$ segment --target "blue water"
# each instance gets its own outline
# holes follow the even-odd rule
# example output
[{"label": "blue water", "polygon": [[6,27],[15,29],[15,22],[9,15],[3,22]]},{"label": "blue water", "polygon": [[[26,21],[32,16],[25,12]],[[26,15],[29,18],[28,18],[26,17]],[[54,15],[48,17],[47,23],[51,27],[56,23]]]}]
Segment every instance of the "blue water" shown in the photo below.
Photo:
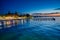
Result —
[{"label": "blue water", "polygon": [[56,21],[50,20],[34,20],[30,19],[27,19],[23,20],[19,20],[19,23],[16,25],[14,26],[13,24],[10,28],[6,28],[0,29],[0,40],[60,40],[60,23]]}]

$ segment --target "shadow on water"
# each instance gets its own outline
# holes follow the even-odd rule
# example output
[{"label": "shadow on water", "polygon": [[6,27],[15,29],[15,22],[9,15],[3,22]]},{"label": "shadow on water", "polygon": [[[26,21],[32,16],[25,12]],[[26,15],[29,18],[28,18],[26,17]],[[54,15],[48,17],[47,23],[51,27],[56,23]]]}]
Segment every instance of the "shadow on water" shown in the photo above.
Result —
[{"label": "shadow on water", "polygon": [[[55,18],[50,19],[49,17],[49,19],[45,20],[47,19],[30,19],[16,20],[5,21],[7,22],[3,21],[1,21],[0,24],[0,33],[1,37],[0,35],[0,40],[59,40],[60,38],[60,23],[57,23]],[[1,27],[2,27],[2,28],[1,29]]]}]

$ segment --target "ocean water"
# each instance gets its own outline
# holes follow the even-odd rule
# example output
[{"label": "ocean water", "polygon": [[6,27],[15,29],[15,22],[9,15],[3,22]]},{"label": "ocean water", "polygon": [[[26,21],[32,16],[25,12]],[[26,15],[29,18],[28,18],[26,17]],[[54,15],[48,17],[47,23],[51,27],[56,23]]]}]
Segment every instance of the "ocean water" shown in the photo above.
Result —
[{"label": "ocean water", "polygon": [[37,20],[33,19],[35,20],[31,19],[19,20],[18,19],[18,24],[12,24],[7,26],[5,25],[0,26],[1,27],[6,27],[1,29],[0,30],[0,40],[60,40],[60,19],[59,21],[60,17],[56,17],[55,20]]}]

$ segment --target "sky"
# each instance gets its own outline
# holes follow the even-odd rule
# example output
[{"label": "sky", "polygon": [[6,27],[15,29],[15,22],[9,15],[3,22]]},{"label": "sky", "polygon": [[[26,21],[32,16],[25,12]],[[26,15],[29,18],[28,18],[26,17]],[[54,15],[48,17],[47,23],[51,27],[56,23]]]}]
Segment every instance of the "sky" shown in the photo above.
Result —
[{"label": "sky", "polygon": [[16,11],[20,13],[20,12],[25,13],[45,13],[56,12],[60,12],[60,9],[58,10],[53,10],[59,8],[60,8],[60,4],[60,0],[0,0],[0,13],[8,13],[6,12],[10,11],[14,13]]}]

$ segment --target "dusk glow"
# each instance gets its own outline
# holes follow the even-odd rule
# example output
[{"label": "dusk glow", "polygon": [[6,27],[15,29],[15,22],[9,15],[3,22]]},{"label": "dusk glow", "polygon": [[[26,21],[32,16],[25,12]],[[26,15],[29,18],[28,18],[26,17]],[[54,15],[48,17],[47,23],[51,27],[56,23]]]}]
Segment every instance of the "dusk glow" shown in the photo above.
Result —
[{"label": "dusk glow", "polygon": [[51,13],[56,12],[60,12],[60,10],[48,9],[43,9],[41,10],[36,10],[29,12],[32,13]]}]

